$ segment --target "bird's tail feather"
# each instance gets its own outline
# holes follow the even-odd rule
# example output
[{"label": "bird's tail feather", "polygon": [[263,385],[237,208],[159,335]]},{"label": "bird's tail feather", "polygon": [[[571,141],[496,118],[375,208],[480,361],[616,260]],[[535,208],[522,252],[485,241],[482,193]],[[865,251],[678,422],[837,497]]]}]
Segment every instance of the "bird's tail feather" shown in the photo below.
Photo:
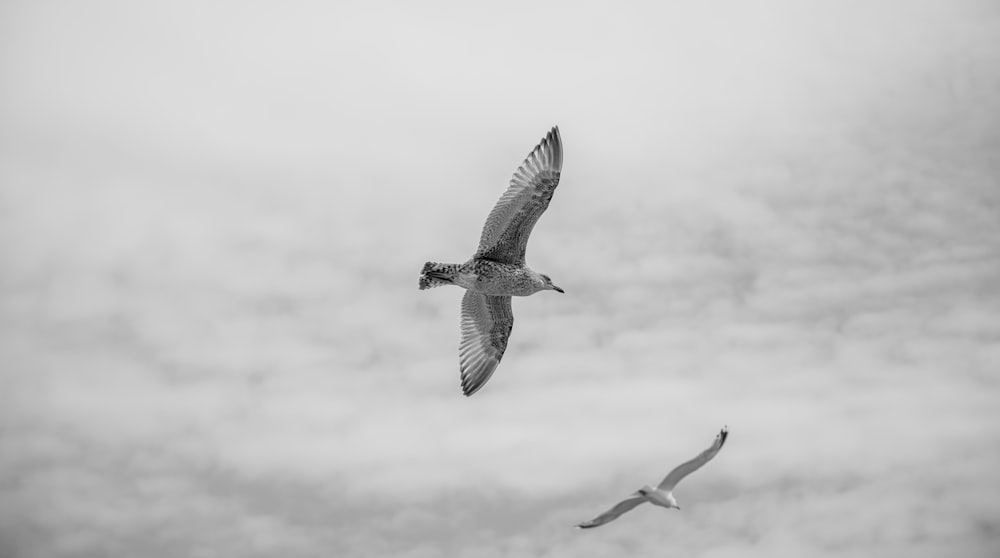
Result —
[{"label": "bird's tail feather", "polygon": [[433,262],[426,262],[423,267],[419,281],[419,286],[420,290],[428,289],[444,285],[453,284],[454,275],[459,267],[457,264],[445,264]]}]

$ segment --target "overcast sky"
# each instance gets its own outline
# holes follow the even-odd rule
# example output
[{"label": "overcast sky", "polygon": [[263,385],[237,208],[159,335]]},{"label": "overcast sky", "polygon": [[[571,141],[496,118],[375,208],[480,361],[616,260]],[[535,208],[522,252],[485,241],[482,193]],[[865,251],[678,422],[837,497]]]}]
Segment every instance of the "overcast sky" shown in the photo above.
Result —
[{"label": "overcast sky", "polygon": [[[0,6],[0,552],[4,558],[110,557],[359,557],[824,556],[1000,556],[1000,117],[1000,6],[991,1],[539,2],[259,2],[7,1]],[[505,358],[490,382],[472,398],[462,397],[458,381],[459,289],[416,290],[424,261],[462,262],[475,250],[483,221],[525,154],[557,123],[566,149],[562,182],[531,238],[527,263],[565,289],[514,300],[516,322]],[[572,528],[707,447],[723,424],[732,434],[717,458],[678,487],[681,511],[645,506],[598,530]]]}]

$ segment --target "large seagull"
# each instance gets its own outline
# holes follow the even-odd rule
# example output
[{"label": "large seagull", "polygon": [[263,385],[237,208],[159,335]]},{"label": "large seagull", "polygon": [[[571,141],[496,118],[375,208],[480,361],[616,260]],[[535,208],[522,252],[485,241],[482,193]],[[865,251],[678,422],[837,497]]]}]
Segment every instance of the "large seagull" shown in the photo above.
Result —
[{"label": "large seagull", "polygon": [[553,127],[528,156],[514,174],[507,189],[487,218],[476,253],[463,264],[424,263],[418,286],[422,290],[444,285],[455,285],[466,289],[461,308],[461,340],[459,350],[462,389],[465,396],[471,396],[487,382],[497,367],[505,351],[513,323],[511,296],[527,296],[543,290],[564,291],[553,283],[549,276],[530,269],[525,263],[526,244],[535,223],[548,206],[559,181],[563,158],[563,151],[558,127]]},{"label": "large seagull", "polygon": [[655,489],[646,485],[608,510],[589,521],[578,524],[579,528],[591,528],[600,526],[612,521],[641,504],[647,502],[667,508],[681,509],[672,493],[678,483],[687,476],[700,468],[717,454],[724,444],[728,435],[728,430],[725,426],[719,433],[711,446],[694,458],[676,467],[663,479]]}]

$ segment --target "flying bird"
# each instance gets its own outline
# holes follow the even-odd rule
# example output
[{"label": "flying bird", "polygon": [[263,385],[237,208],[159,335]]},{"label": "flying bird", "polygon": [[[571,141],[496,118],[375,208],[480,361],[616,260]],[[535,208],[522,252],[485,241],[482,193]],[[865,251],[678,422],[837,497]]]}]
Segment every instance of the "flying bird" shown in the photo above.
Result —
[{"label": "flying bird", "polygon": [[717,454],[724,444],[728,436],[728,430],[725,426],[716,437],[712,445],[694,458],[676,467],[663,479],[655,489],[646,485],[608,510],[589,521],[579,524],[578,527],[583,529],[597,527],[610,522],[641,504],[647,502],[667,508],[681,509],[672,493],[678,483],[687,476],[700,468]]},{"label": "flying bird", "polygon": [[553,283],[550,277],[530,269],[525,263],[526,244],[536,222],[548,206],[559,181],[564,156],[558,126],[552,128],[528,156],[513,175],[510,184],[489,215],[484,225],[477,252],[463,264],[425,263],[419,279],[419,288],[423,290],[444,285],[455,285],[466,289],[461,306],[461,338],[459,352],[461,383],[464,395],[470,396],[482,388],[495,371],[505,351],[513,323],[511,296],[528,296],[543,290],[565,291]]}]

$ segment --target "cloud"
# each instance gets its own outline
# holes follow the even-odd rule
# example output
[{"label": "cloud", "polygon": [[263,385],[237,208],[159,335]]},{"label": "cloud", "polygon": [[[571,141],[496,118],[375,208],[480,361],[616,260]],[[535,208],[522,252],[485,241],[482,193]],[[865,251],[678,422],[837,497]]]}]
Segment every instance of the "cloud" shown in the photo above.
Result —
[{"label": "cloud", "polygon": [[[809,7],[775,0],[765,7],[503,5],[487,11],[442,2],[438,11],[390,4],[303,4],[281,10],[218,3],[153,8],[106,1],[81,10],[68,4],[6,3],[2,19],[0,143],[0,554],[21,558],[124,555],[175,556],[596,556],[674,552],[704,555],[994,555],[998,543],[996,367],[1000,364],[1000,254],[997,250],[995,40],[1000,20],[989,2],[833,3]],[[514,300],[516,323],[503,364],[486,389],[469,399],[458,393],[458,290],[416,291],[416,274],[424,260],[461,261],[474,249],[483,219],[528,148],[554,123],[562,127],[567,155],[563,184],[534,232],[527,259],[568,291]],[[733,431],[725,451],[677,489],[683,513],[646,506],[603,528],[582,533],[571,528],[703,448],[724,423]]]}]

